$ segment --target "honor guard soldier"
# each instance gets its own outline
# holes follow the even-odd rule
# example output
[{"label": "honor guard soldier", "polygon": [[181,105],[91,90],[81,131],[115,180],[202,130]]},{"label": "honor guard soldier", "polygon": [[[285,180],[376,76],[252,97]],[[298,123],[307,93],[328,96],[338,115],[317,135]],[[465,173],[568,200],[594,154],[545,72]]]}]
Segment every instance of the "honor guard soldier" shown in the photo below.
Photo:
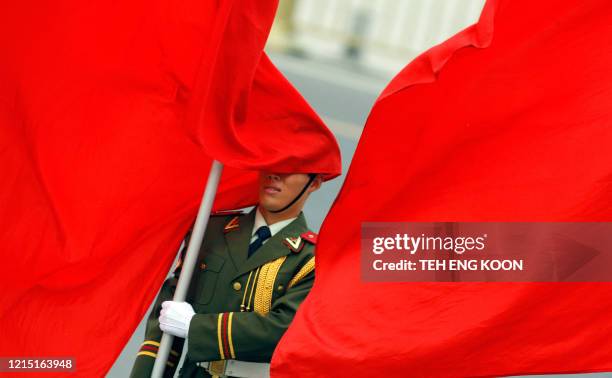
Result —
[{"label": "honor guard soldier", "polygon": [[165,281],[147,321],[145,339],[140,348],[130,378],[150,377],[163,331],[176,336],[165,369],[164,377],[173,377],[185,344],[187,348],[184,362],[179,372],[179,377],[208,377],[213,376],[260,377],[269,375],[269,365],[274,349],[291,322],[298,308],[313,286],[315,261],[314,252],[317,235],[308,229],[302,209],[309,195],[320,187],[323,177],[318,174],[283,174],[259,172],[259,204],[248,213],[230,212],[211,214],[187,297],[187,302],[172,301],[189,239],[189,233],[172,277]]}]

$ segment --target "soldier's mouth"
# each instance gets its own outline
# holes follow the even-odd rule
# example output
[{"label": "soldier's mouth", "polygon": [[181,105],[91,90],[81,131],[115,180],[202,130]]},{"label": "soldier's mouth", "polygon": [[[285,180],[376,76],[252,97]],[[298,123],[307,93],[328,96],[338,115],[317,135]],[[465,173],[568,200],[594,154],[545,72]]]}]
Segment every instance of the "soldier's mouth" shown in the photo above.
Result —
[{"label": "soldier's mouth", "polygon": [[267,194],[275,194],[281,191],[280,188],[275,187],[271,186],[266,186],[265,185],[264,190]]}]

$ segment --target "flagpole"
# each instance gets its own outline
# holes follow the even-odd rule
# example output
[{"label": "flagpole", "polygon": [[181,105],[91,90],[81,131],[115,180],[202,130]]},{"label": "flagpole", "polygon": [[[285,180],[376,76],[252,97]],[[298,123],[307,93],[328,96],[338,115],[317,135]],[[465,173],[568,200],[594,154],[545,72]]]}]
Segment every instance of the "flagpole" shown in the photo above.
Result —
[{"label": "flagpole", "polygon": [[[183,264],[181,270],[173,299],[175,301],[185,301],[187,293],[191,280],[210,215],[223,167],[219,161],[213,160],[203,197],[197,216]],[[151,377],[154,378],[162,378],[164,370],[174,338],[172,334],[163,333]]]}]

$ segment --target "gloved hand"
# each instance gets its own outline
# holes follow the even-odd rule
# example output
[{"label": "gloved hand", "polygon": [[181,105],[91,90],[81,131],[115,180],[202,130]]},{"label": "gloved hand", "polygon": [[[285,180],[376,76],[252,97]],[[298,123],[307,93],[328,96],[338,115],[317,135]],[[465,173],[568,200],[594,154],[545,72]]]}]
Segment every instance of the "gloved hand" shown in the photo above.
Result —
[{"label": "gloved hand", "polygon": [[164,332],[171,334],[178,337],[186,338],[188,334],[189,325],[192,318],[195,314],[195,312],[190,304],[186,302],[164,301],[160,313],[159,321],[160,325],[160,329]]}]

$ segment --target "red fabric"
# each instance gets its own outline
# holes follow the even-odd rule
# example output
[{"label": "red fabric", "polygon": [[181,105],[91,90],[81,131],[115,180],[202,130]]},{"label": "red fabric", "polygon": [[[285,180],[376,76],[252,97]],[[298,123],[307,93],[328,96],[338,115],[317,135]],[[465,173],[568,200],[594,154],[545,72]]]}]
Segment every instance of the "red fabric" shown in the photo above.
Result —
[{"label": "red fabric", "polygon": [[[54,1],[3,2],[0,9],[0,169],[3,183],[0,187],[0,291],[0,356],[71,356],[76,358],[77,372],[69,376],[92,377],[105,375],[147,310],[166,275],[184,234],[195,218],[211,162],[205,151],[232,167],[225,167],[214,209],[238,208],[256,202],[255,173],[244,169],[304,170],[337,175],[340,167],[338,147],[325,126],[267,59],[259,59],[276,7],[276,1],[263,3],[253,0],[185,1],[180,2],[131,0],[117,2],[68,0]],[[280,146],[268,149],[272,135]],[[250,21],[237,28],[236,22],[246,18]],[[311,162],[301,161],[312,156],[322,157]],[[236,33],[253,39],[237,40]]]},{"label": "red fabric", "polygon": [[[277,70],[262,51],[269,30],[253,23],[264,18],[271,25],[276,1],[259,2],[253,0],[239,2],[229,10],[231,15],[225,25],[225,32],[213,57],[204,55],[202,72],[198,75],[197,82],[210,81],[210,86],[198,85],[193,98],[206,106],[192,108],[188,116],[194,122],[187,122],[197,127],[195,134],[199,141],[218,140],[223,143],[204,143],[204,151],[231,166],[249,169],[253,164],[263,169],[272,169],[278,172],[323,173],[325,180],[338,176],[341,170],[339,149],[332,133],[322,126],[322,122],[309,107],[304,106],[302,97]],[[227,62],[231,62],[232,72],[227,71]],[[227,73],[211,76],[210,73],[219,71]],[[217,127],[198,127],[203,124]],[[258,50],[247,46],[259,46]],[[255,139],[259,143],[248,143]],[[257,66],[251,63],[259,61]],[[245,28],[251,32],[246,34]],[[251,97],[249,91],[255,93]]]},{"label": "red fabric", "polygon": [[360,280],[360,224],[364,221],[612,221],[612,70],[612,5],[609,1],[507,0],[488,2],[479,23],[419,57],[395,78],[372,109],[344,185],[319,233],[315,285],[276,350],[272,362],[272,377],[364,377],[368,376],[429,377],[499,376],[511,374],[612,371],[612,283],[365,283]]}]

